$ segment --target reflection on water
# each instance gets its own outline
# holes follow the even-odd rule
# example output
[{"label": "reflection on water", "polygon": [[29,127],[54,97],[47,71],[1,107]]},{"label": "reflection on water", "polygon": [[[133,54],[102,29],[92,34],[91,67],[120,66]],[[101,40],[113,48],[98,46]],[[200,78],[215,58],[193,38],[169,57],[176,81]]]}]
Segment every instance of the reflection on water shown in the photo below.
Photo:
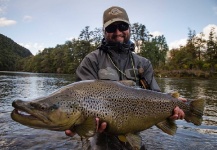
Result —
[{"label": "reflection on water", "polygon": [[178,91],[182,97],[191,98],[193,99],[198,98],[202,98],[206,99],[206,106],[204,114],[204,119],[203,123],[207,124],[208,125],[212,125],[217,126],[217,80],[208,80],[188,79],[171,79],[165,78],[167,79],[158,79],[159,86],[162,88],[162,91],[167,92],[169,92]]},{"label": "reflection on water", "polygon": [[0,101],[1,106],[0,111],[7,110],[8,110],[8,106],[10,106],[12,101],[17,99],[28,100],[34,99],[34,98],[43,96],[47,95],[57,89],[72,82],[73,82],[73,77],[68,75],[45,74],[28,73],[16,72],[17,73],[11,72],[0,72]]},{"label": "reflection on water", "polygon": [[[38,97],[44,96],[49,94],[63,86],[73,82],[74,80],[73,76],[69,75],[47,74],[28,73],[18,72],[0,72],[0,149],[11,150],[18,149],[77,149],[81,149],[80,137],[76,136],[72,138],[65,136],[64,132],[60,132],[29,128],[13,121],[10,117],[10,113],[13,109],[11,105],[13,100],[20,99],[28,101]],[[217,80],[206,80],[159,78],[157,80],[163,92],[169,92],[178,91],[182,97],[191,98],[197,98],[202,97],[206,98],[207,103],[204,116],[204,120],[201,126],[195,126],[182,120],[176,121],[178,128],[177,132],[175,136],[170,136],[164,133],[155,127],[149,129],[141,132],[142,137],[147,149],[189,149],[214,150],[217,146],[217,93]]]}]

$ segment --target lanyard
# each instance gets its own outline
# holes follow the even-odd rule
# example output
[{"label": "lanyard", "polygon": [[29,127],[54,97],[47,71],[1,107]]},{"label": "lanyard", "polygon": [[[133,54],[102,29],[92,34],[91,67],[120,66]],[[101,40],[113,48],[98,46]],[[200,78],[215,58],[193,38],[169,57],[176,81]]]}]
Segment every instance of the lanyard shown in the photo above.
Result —
[{"label": "lanyard", "polygon": [[[118,71],[123,75],[126,77],[127,77],[126,74],[117,67],[108,53],[107,52],[108,57],[112,64],[117,70]],[[134,73],[135,81],[137,81],[136,75],[135,66],[133,59],[132,53],[130,53],[130,56],[131,64],[133,68]]]}]

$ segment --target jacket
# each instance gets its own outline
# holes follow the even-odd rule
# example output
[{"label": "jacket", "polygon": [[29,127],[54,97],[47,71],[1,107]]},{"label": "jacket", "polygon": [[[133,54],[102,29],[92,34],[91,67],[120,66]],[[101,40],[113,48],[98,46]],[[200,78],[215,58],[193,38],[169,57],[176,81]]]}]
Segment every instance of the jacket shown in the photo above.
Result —
[{"label": "jacket", "polygon": [[[154,77],[154,73],[153,68],[151,62],[147,59],[138,55],[131,50],[134,50],[134,44],[131,42],[128,47],[120,48],[116,48],[119,46],[106,46],[106,48],[103,48],[103,44],[96,50],[88,54],[82,61],[78,67],[76,71],[77,80],[91,80],[95,79],[106,80],[112,80],[116,81],[121,80],[132,80],[136,82],[138,86],[139,84],[139,78],[144,78],[149,86],[149,89],[152,90],[156,91],[160,91],[160,89]],[[138,71],[141,67],[144,71],[139,77],[139,75]]]}]

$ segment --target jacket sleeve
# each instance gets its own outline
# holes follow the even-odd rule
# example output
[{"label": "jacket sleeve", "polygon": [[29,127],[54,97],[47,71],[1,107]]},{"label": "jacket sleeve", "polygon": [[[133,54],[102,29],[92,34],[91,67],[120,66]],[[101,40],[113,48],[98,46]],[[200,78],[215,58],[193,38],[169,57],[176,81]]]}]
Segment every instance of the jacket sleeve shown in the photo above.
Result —
[{"label": "jacket sleeve", "polygon": [[157,91],[159,91],[160,93],[161,90],[156,81],[154,75],[154,71],[152,65],[150,61],[148,61],[148,65],[145,67],[144,76],[150,87],[150,90]]},{"label": "jacket sleeve", "polygon": [[96,55],[93,54],[95,53],[91,53],[87,55],[82,61],[76,70],[76,73],[77,81],[84,80],[89,80],[98,79],[98,65]]}]

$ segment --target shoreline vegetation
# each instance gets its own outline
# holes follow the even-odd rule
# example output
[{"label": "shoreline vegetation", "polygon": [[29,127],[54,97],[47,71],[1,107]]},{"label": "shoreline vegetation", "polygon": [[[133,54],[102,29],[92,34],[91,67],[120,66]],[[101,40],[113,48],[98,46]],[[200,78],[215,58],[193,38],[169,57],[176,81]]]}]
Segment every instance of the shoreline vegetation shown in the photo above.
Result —
[{"label": "shoreline vegetation", "polygon": [[[197,70],[160,70],[156,69],[158,70],[154,70],[154,76],[158,78],[186,78],[203,79],[217,79],[217,72],[215,72],[211,73],[207,71]],[[0,71],[0,73],[39,73],[41,72],[33,72],[17,71]],[[71,74],[69,73],[41,73],[43,74],[62,74],[69,75]],[[73,73],[70,75],[75,76],[75,73]]]},{"label": "shoreline vegetation", "polygon": [[[135,53],[146,58],[151,62],[155,72],[155,77],[165,77],[188,78],[217,78],[217,38],[214,26],[210,31],[208,39],[205,39],[203,33],[198,34],[193,30],[189,29],[187,42],[186,45],[177,48],[169,49],[165,35],[155,36],[150,34],[145,25],[137,23],[131,25],[131,40],[135,45]],[[1,34],[0,35],[0,70],[29,72],[40,73],[74,74],[78,66],[86,55],[98,48],[103,38],[103,32],[101,28],[96,28],[91,31],[88,25],[81,32],[79,36],[69,41],[66,41],[65,44],[57,44],[56,47],[48,48],[44,48],[43,50],[39,50],[36,55],[32,55],[28,49],[22,47],[11,39]]]},{"label": "shoreline vegetation", "polygon": [[205,79],[217,79],[217,72],[214,72],[212,73],[208,71],[196,70],[157,70],[159,69],[155,70],[155,77],[164,78],[188,78]]}]

